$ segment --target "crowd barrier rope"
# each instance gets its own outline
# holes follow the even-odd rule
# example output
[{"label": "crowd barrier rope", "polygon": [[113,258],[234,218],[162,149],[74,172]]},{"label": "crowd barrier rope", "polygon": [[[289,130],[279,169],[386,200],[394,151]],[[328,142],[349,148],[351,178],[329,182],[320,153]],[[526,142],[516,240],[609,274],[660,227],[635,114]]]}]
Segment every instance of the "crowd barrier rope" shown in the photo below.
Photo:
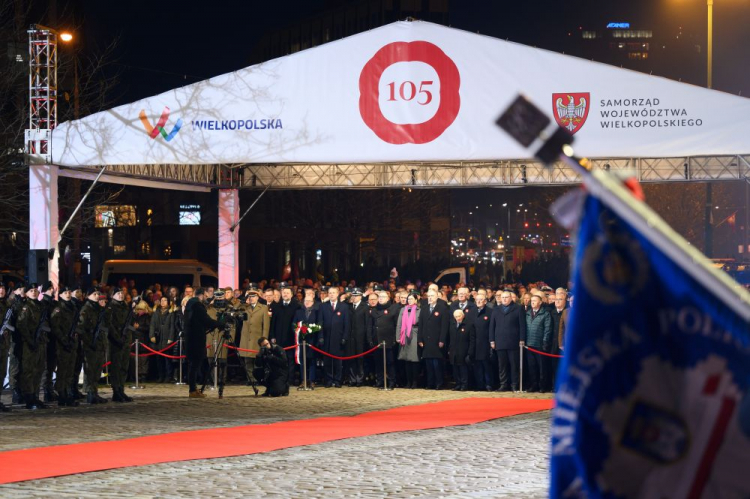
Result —
[{"label": "crowd barrier rope", "polygon": [[152,349],[144,344],[140,345],[151,353],[147,354],[143,354],[139,357],[146,357],[154,355],[158,355],[170,359],[183,359],[187,357],[183,355],[175,356],[163,353],[178,342],[175,342],[171,345],[170,345],[164,349],[159,351]]},{"label": "crowd barrier rope", "polygon": [[560,355],[552,354],[540,351],[525,345],[524,344],[524,348],[528,350],[537,354],[549,357],[556,358],[561,358],[564,356]]},{"label": "crowd barrier rope", "polygon": [[342,357],[333,355],[326,352],[310,344],[307,344],[311,349],[317,352],[332,358],[340,360],[350,360],[362,357],[380,348],[382,344],[378,344],[369,350],[360,354],[349,356]]}]

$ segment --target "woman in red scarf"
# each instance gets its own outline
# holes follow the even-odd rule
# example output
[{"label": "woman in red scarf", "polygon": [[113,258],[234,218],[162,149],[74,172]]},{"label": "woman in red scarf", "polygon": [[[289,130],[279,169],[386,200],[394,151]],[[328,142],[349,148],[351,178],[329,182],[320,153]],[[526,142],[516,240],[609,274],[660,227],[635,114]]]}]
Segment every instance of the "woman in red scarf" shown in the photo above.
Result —
[{"label": "woman in red scarf", "polygon": [[419,302],[419,295],[415,292],[411,292],[407,298],[407,304],[402,308],[398,318],[396,330],[396,341],[399,345],[399,349],[398,360],[405,363],[407,378],[407,384],[405,388],[416,389],[418,381],[419,373],[418,329],[418,323],[420,311]]}]

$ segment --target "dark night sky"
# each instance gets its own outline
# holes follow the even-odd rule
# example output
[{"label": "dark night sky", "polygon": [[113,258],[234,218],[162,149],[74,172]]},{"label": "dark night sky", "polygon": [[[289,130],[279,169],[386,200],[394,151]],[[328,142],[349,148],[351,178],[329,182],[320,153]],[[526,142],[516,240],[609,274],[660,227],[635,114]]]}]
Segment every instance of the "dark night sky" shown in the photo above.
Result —
[{"label": "dark night sky", "polygon": [[[75,12],[82,32],[78,39],[86,51],[119,37],[117,60],[123,75],[117,102],[124,103],[247,66],[250,51],[265,31],[278,29],[329,7],[346,3],[341,0],[322,0],[261,2],[244,0],[190,1],[174,2],[58,0],[58,12]],[[515,2],[492,0],[450,0],[450,21],[454,27],[555,50],[568,31],[580,26],[591,29],[600,29],[609,21],[625,21],[655,31],[674,30],[679,25],[700,40],[706,40],[706,5],[704,0],[531,0]],[[714,12],[714,88],[750,96],[750,32],[747,28],[750,17],[750,0],[715,0]],[[692,68],[694,73],[706,69]]]}]

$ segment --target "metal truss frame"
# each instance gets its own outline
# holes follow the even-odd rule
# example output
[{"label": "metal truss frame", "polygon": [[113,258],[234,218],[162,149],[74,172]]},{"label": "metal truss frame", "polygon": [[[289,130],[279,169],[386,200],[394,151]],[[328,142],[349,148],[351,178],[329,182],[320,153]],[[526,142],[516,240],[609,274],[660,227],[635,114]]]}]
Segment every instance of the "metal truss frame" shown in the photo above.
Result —
[{"label": "metal truss frame", "polygon": [[29,37],[29,127],[25,132],[25,142],[26,154],[35,155],[49,161],[50,157],[49,142],[51,138],[51,132],[57,125],[57,59],[58,53],[57,34],[55,30],[38,25],[32,25],[28,31]]},{"label": "metal truss frame", "polygon": [[[119,176],[217,188],[253,189],[270,186],[271,189],[362,189],[385,188],[447,188],[506,187],[572,185],[580,183],[580,176],[564,163],[559,162],[549,169],[539,162],[515,160],[491,162],[351,164],[256,164],[234,165],[123,165],[107,166],[107,174]],[[750,177],[750,155],[671,158],[601,158],[591,159],[593,167],[622,173],[633,174],[642,182],[685,182],[727,180],[741,180]]]}]

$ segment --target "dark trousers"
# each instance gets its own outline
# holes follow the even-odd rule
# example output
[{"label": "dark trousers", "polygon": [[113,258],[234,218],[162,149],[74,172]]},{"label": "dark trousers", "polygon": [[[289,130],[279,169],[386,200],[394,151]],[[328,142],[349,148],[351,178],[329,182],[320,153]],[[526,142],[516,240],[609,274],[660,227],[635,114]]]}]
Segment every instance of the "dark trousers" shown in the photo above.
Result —
[{"label": "dark trousers", "polygon": [[419,377],[420,363],[416,362],[404,361],[406,375],[407,381],[407,388],[417,388]]},{"label": "dark trousers", "polygon": [[56,370],[57,364],[57,347],[56,342],[54,339],[48,342],[46,352],[46,363],[42,381],[42,387],[46,393],[53,391],[53,374]]},{"label": "dark trousers", "polygon": [[171,381],[173,376],[174,366],[171,359],[159,356],[158,355],[156,360],[157,366],[158,379],[167,382]]},{"label": "dark trousers", "polygon": [[453,373],[456,385],[457,388],[466,389],[468,388],[468,378],[469,370],[468,366],[464,364],[465,365],[453,365]]},{"label": "dark trousers", "polygon": [[296,366],[295,353],[295,349],[285,350],[288,364],[288,371],[287,384],[290,385],[295,382],[295,376],[294,378]]},{"label": "dark trousers", "polygon": [[511,388],[514,390],[518,390],[519,386],[519,354],[518,350],[508,349],[497,350],[498,368],[499,380],[500,388]]},{"label": "dark trousers", "polygon": [[547,371],[544,357],[536,353],[527,351],[525,359],[528,367],[529,385],[526,391],[534,391],[543,390],[547,383]]},{"label": "dark trousers", "polygon": [[425,365],[427,377],[427,384],[426,388],[431,389],[431,388],[438,389],[442,386],[443,380],[443,375],[441,359],[427,358],[429,359],[425,359]]},{"label": "dark trousers", "polygon": [[204,367],[206,364],[205,359],[199,358],[192,359],[188,359],[188,377],[189,391],[193,392],[197,390],[197,383],[198,379],[203,379],[204,375]]},{"label": "dark trousers", "polygon": [[343,361],[339,359],[336,359],[325,356],[324,361],[326,382],[326,386],[337,385],[341,385],[343,373]]},{"label": "dark trousers", "polygon": [[[555,389],[556,379],[557,372],[560,359],[556,358],[551,358],[545,357],[546,363],[545,367],[547,376],[547,384],[543,388],[547,391],[551,391]],[[559,351],[555,353],[559,355]]]},{"label": "dark trousers", "polygon": [[[396,381],[396,376],[394,356],[393,348],[385,348],[385,361],[387,381],[387,386],[391,388],[395,387]],[[384,386],[383,381],[383,350],[382,348],[378,350],[378,365],[379,369],[376,370],[376,383],[377,387],[381,388]]]},{"label": "dark trousers", "polygon": [[483,360],[475,361],[473,366],[474,372],[474,376],[476,384],[476,389],[480,390],[484,388],[492,385],[491,366],[490,360]]},{"label": "dark trousers", "polygon": [[364,377],[364,357],[360,357],[355,359],[352,359],[345,361],[345,369],[347,373],[349,381],[351,385],[358,385],[363,383]]}]

